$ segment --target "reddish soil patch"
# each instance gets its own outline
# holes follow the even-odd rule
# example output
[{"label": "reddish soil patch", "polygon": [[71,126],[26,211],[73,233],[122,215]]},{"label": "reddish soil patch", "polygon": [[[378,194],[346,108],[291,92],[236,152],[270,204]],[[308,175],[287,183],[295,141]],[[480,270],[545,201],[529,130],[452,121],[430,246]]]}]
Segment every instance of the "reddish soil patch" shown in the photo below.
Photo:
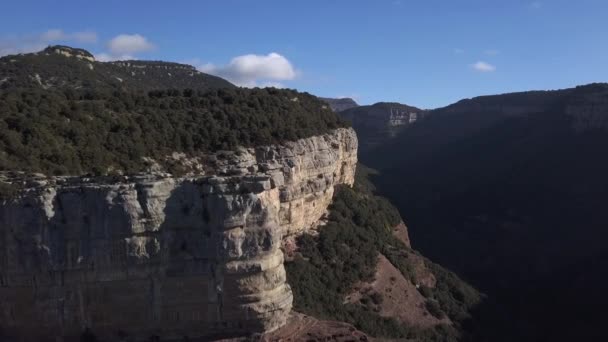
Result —
[{"label": "reddish soil patch", "polygon": [[358,330],[351,325],[343,322],[333,321],[322,321],[315,318],[294,312],[285,326],[271,333],[266,334],[261,337],[260,341],[269,342],[279,341],[284,342],[308,341],[312,342],[321,341],[373,341],[375,340]]},{"label": "reddish soil patch", "polygon": [[403,221],[393,228],[393,235],[398,239],[403,242],[406,246],[411,248],[410,238],[409,237],[408,230]]},{"label": "reddish soil patch", "polygon": [[422,285],[433,289],[436,285],[436,279],[432,272],[429,271],[425,264],[423,257],[413,251],[409,251],[405,253],[407,253],[410,264],[413,268],[416,280],[416,285]]},{"label": "reddish soil patch", "polygon": [[[436,280],[433,274],[426,268],[423,257],[417,254],[412,250],[408,250],[403,252],[406,253],[415,274],[417,285],[423,285],[427,287],[434,288],[436,283]],[[411,248],[411,244],[408,232],[407,226],[402,222],[393,228],[393,235],[398,239],[404,243],[407,247]]]},{"label": "reddish soil patch", "polygon": [[423,328],[427,328],[439,324],[450,324],[449,319],[438,319],[430,314],[426,308],[425,303],[426,299],[417,289],[416,285],[411,282],[402,275],[398,269],[394,267],[384,255],[380,255],[377,267],[374,282],[359,284],[356,290],[346,298],[346,301],[352,303],[358,303],[369,307],[381,316],[394,318],[398,321]]}]

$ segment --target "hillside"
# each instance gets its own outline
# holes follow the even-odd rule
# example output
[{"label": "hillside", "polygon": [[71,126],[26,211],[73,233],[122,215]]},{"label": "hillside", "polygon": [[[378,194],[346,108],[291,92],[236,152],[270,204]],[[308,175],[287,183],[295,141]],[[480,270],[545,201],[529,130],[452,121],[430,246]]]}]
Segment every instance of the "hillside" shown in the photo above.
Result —
[{"label": "hillside", "polygon": [[294,248],[290,249],[286,266],[288,279],[294,292],[294,310],[320,318],[347,322],[371,336],[381,338],[407,339],[414,341],[463,341],[472,339],[476,328],[471,315],[481,300],[480,294],[457,276],[422,256],[408,244],[408,240],[398,228],[404,225],[398,211],[385,199],[373,194],[373,185],[367,180],[370,170],[360,165],[357,170],[356,180],[353,188],[341,187],[336,193],[330,207],[327,222],[316,235],[312,232],[299,236]]},{"label": "hillside", "polygon": [[321,97],[320,99],[329,104],[331,109],[336,112],[339,112],[352,108],[360,106],[353,99],[349,98],[323,98]]},{"label": "hillside", "polygon": [[[127,71],[129,62],[105,63],[90,62],[86,54],[81,58],[49,52],[45,52],[1,59],[0,79],[5,79],[0,92],[0,166],[1,170],[36,172],[58,175],[79,174],[133,173],[147,170],[151,161],[164,164],[167,157],[175,153],[183,153],[191,157],[214,151],[273,144],[319,135],[346,124],[314,96],[290,90],[229,88],[209,90],[212,85],[230,85],[222,80],[196,72],[189,67],[163,62],[162,65],[183,70],[181,75],[173,69],[158,73],[158,69],[118,81],[113,71]],[[176,73],[170,78],[156,76],[170,72]],[[155,62],[138,62],[137,65],[159,65]]]},{"label": "hillside", "polygon": [[221,88],[236,88],[231,83],[221,78],[199,72],[193,66],[182,64],[157,61],[129,61],[101,62],[95,61],[94,56],[86,50],[63,46],[51,46],[37,53],[3,56],[0,60],[0,89],[15,88],[35,88],[50,89],[58,87],[81,90],[110,91],[143,91],[187,88],[203,91]]},{"label": "hillside", "polygon": [[[260,335],[269,339],[306,334],[307,339],[397,338],[418,341],[453,341],[471,338],[476,331],[472,313],[483,298],[474,288],[412,249],[406,228],[397,210],[388,201],[375,195],[365,169],[360,169],[355,183],[358,143],[354,130],[317,97],[292,90],[235,88],[179,64],[160,62],[131,62],[99,63],[85,50],[61,46],[38,53],[1,58],[0,123],[0,263],[0,308],[0,335],[1,340],[37,341],[48,338],[66,340],[171,340],[188,336],[205,340]],[[130,72],[124,79],[117,76],[121,70]]]},{"label": "hillside", "polygon": [[401,131],[426,116],[426,112],[418,108],[398,103],[381,102],[372,105],[360,106],[339,112],[340,116],[352,123],[353,128],[356,130],[361,139],[361,149],[362,153],[372,150],[375,147],[386,143],[396,136]]},{"label": "hillside", "polygon": [[[576,88],[553,91],[517,93],[469,99],[431,112],[427,119],[400,134],[396,139],[372,152],[362,155],[362,159],[380,170],[381,175],[375,178],[381,193],[389,197],[408,221],[413,243],[427,256],[451,268],[489,295],[480,311],[485,320],[486,339],[494,341],[506,340],[553,341],[606,338],[606,333],[597,325],[606,319],[604,295],[599,294],[608,284],[608,272],[597,265],[608,252],[602,241],[608,236],[604,228],[608,218],[602,206],[608,199],[608,164],[603,152],[608,148],[608,84],[593,84]],[[389,151],[399,150],[398,155]]]}]

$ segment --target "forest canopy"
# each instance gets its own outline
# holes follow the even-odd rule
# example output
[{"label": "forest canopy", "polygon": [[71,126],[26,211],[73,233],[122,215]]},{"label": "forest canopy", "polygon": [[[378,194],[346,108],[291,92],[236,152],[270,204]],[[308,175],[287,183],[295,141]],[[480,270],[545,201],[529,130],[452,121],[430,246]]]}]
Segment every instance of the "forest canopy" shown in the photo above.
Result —
[{"label": "forest canopy", "polygon": [[175,151],[193,155],[213,151],[280,143],[322,134],[346,124],[315,96],[295,91],[270,88],[243,89],[239,88],[206,91],[189,89],[181,90],[176,89],[143,91],[78,89],[70,88],[9,88],[0,92],[0,170],[35,172],[57,175],[104,174],[111,170],[133,173],[143,171],[145,166],[143,156],[159,160]]}]

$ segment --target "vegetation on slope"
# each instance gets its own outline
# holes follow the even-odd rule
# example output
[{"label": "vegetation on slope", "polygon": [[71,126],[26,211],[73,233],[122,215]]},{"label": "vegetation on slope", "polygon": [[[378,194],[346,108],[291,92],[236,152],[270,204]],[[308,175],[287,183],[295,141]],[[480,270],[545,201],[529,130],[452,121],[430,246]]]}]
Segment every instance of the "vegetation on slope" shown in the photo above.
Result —
[{"label": "vegetation on slope", "polygon": [[320,97],[320,99],[329,104],[332,109],[336,112],[340,112],[351,108],[357,107],[359,106],[356,101],[351,98],[326,98]]},{"label": "vegetation on slope", "polygon": [[233,149],[238,146],[254,146],[285,142],[321,134],[345,125],[331,110],[323,108],[323,104],[315,96],[290,90],[266,89],[227,89],[204,92],[189,90],[178,90],[139,92],[76,90],[68,89],[10,89],[0,92],[0,169],[47,173],[56,175],[93,173],[102,175],[110,170],[121,170],[128,173],[142,171],[146,165],[141,157],[151,157],[159,161],[176,151],[190,155],[223,149]]},{"label": "vegetation on slope", "polygon": [[458,331],[463,323],[468,319],[470,310],[480,300],[477,292],[460,280],[455,275],[428,261],[428,265],[437,279],[437,285],[434,289],[426,288],[424,295],[432,302],[437,303],[436,315],[446,314],[455,322],[454,326],[437,325],[434,329],[423,330],[397,322],[393,319],[380,317],[377,313],[364,306],[344,303],[344,298],[355,283],[373,278],[379,252],[383,254],[410,280],[413,276],[407,257],[395,251],[408,249],[405,245],[392,235],[392,228],[401,221],[399,213],[389,202],[371,192],[372,186],[367,182],[365,172],[358,171],[357,183],[354,188],[342,187],[337,191],[330,209],[329,223],[320,230],[318,237],[307,235],[300,236],[298,243],[300,255],[286,264],[289,282],[294,292],[295,310],[325,319],[332,319],[349,322],[368,334],[379,337],[408,338],[419,340],[437,340],[446,341],[455,340],[459,335]]},{"label": "vegetation on slope", "polygon": [[[202,73],[189,65],[157,61],[133,61],[99,62],[75,57],[75,55],[87,58],[92,58],[91,54],[85,50],[62,46],[51,46],[41,52],[19,55],[11,55],[0,58],[0,90],[11,88],[38,88],[47,89],[55,87],[101,91],[146,91],[171,88],[184,89],[188,88],[203,91],[224,88],[235,88],[235,86],[222,78]],[[55,51],[65,52],[74,56],[68,57]]]},{"label": "vegetation on slope", "polygon": [[[353,127],[356,131],[360,141],[359,148],[360,154],[368,152],[376,146],[384,144],[392,140],[398,133],[412,125],[412,123],[421,121],[425,117],[427,112],[418,108],[398,103],[384,102],[380,102],[372,105],[365,105],[347,109],[339,112],[340,116],[351,123]],[[410,118],[415,118],[409,114],[414,114],[417,120],[410,122]]]},{"label": "vegetation on slope", "polygon": [[[457,272],[489,296],[480,314],[486,331],[483,340],[498,341],[519,341],[606,340],[606,332],[602,325],[608,318],[606,313],[608,274],[605,267],[608,253],[606,246],[608,214],[604,207],[608,199],[608,160],[604,157],[608,146],[607,122],[608,84],[595,84],[576,88],[552,92],[532,92],[483,97],[464,101],[434,112],[423,122],[402,133],[394,142],[363,157],[380,170],[380,176],[374,179],[381,193],[389,197],[407,219],[413,242],[422,253]],[[399,150],[398,155],[389,151]]]}]

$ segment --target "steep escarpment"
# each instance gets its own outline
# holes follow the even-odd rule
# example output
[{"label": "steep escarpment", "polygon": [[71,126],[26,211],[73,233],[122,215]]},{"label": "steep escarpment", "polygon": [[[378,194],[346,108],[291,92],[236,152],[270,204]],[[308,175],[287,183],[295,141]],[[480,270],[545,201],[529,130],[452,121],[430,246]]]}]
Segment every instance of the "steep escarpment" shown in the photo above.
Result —
[{"label": "steep escarpment", "polygon": [[357,147],[356,135],[349,129],[338,129],[327,134],[278,145],[263,146],[207,156],[201,173],[180,178],[164,174],[145,174],[127,177],[101,178],[28,176],[16,173],[4,175],[4,181],[20,188],[17,195],[3,202],[0,209],[0,297],[1,329],[6,334],[38,339],[59,336],[77,336],[85,326],[98,336],[114,339],[119,334],[141,338],[222,335],[274,330],[284,324],[292,305],[291,291],[285,280],[281,242],[284,236],[304,232],[324,215],[337,184],[353,184]]},{"label": "steep escarpment", "polygon": [[353,127],[357,132],[360,137],[361,143],[361,153],[370,152],[373,148],[389,142],[395,137],[405,128],[425,117],[428,112],[418,108],[398,103],[386,103],[382,102],[377,104],[355,107],[338,112],[341,117],[351,122]]},{"label": "steep escarpment", "polygon": [[[0,312],[0,339],[41,340],[70,340],[95,336],[103,340],[174,340],[186,336],[203,340],[263,333],[263,338],[303,336],[320,339],[382,336],[449,339],[458,335],[480,295],[457,278],[413,252],[397,211],[370,191],[348,191],[354,182],[358,143],[354,130],[315,96],[287,89],[224,89],[187,66],[170,63],[131,61],[99,64],[87,51],[58,45],[36,54],[0,58]],[[371,282],[374,274],[380,279],[371,286],[389,301],[392,289],[402,292],[397,303],[411,314],[395,315],[396,306],[385,307],[375,314],[364,298],[344,307],[347,294],[357,290],[353,285]],[[304,316],[291,310],[295,299],[295,309],[319,316]],[[402,124],[403,117],[393,117],[394,124]],[[322,297],[301,298],[308,292]],[[317,240],[322,259],[314,251]],[[328,280],[320,289],[315,281]],[[302,265],[304,271],[287,274]]]},{"label": "steep escarpment", "polygon": [[379,192],[390,198],[407,220],[413,244],[425,255],[459,273],[489,295],[479,314],[485,328],[483,339],[493,341],[522,341],[605,340],[607,335],[600,326],[606,319],[605,296],[601,295],[608,283],[608,273],[600,265],[605,265],[608,214],[602,205],[608,200],[608,163],[604,155],[607,148],[608,84],[593,84],[559,91],[538,91],[472,98],[434,111],[422,122],[401,133],[394,141],[367,155],[366,159],[381,172],[375,179]]}]

